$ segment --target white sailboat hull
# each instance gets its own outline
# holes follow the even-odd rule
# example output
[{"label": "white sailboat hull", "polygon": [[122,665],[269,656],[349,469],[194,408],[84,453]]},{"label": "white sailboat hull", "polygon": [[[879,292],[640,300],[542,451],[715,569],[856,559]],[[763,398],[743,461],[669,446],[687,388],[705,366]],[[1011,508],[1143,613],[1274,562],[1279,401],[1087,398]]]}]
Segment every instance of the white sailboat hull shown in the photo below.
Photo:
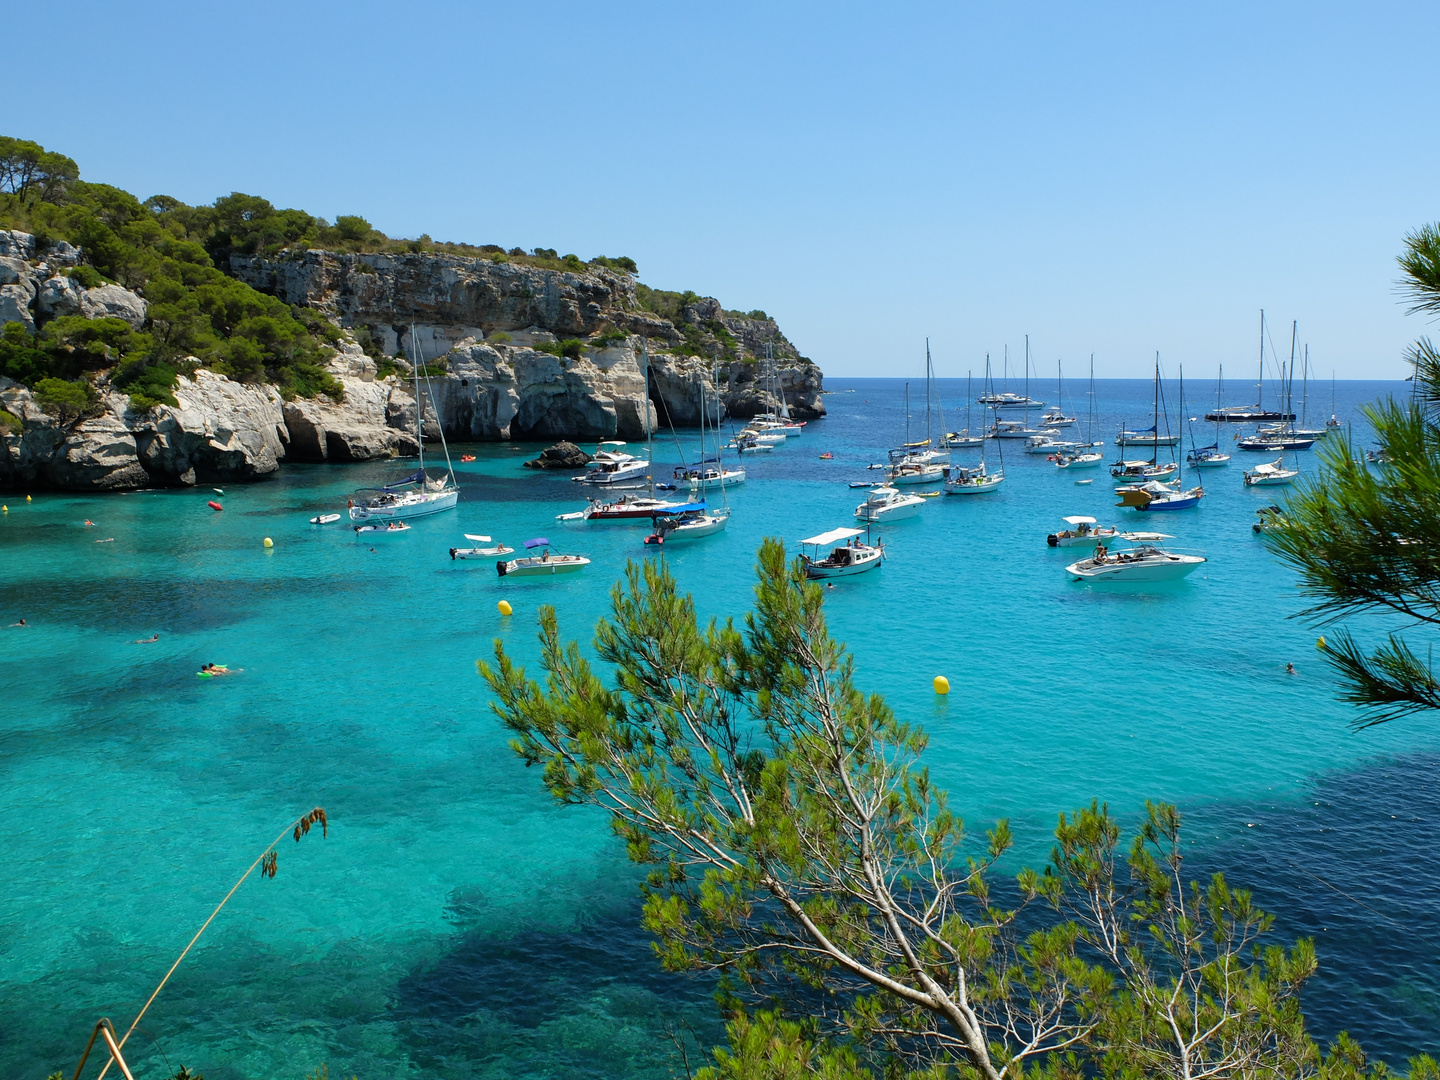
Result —
[{"label": "white sailboat hull", "polygon": [[444,492],[413,492],[398,496],[394,502],[376,506],[352,506],[349,510],[350,519],[355,522],[405,520],[453,509],[458,503],[458,490],[452,489]]}]

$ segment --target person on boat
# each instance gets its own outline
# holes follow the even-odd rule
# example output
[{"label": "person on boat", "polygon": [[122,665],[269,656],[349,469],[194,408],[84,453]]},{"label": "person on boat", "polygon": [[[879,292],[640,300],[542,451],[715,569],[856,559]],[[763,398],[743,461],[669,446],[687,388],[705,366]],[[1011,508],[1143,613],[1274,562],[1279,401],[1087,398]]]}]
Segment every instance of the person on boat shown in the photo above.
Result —
[{"label": "person on boat", "polygon": [[1093,557],[1095,563],[1100,564],[1105,562],[1108,554],[1107,549],[1104,544],[1097,544]]}]

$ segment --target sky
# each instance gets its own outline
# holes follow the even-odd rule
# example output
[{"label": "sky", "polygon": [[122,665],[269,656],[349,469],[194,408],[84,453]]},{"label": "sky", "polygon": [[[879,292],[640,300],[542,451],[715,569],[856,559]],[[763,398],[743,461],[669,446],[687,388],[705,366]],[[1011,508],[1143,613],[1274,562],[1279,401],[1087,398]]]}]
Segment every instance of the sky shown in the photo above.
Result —
[{"label": "sky", "polygon": [[1082,375],[1093,353],[1097,377],[1145,377],[1156,357],[1198,379],[1254,368],[1262,307],[1285,356],[1294,319],[1319,377],[1403,378],[1405,345],[1431,328],[1397,296],[1395,258],[1408,231],[1440,217],[1436,100],[1427,71],[1440,20],[1437,4],[1223,3],[797,4],[291,3],[21,5],[6,14],[7,31],[50,76],[10,102],[0,133],[34,140],[77,159],[84,178],[200,204],[237,190],[326,217],[359,213],[388,234],[635,258],[645,284],[715,296],[729,309],[765,309],[802,352],[835,376],[923,374],[926,337],[942,377],[983,371],[986,356],[1020,358],[1027,333],[1038,370]]}]

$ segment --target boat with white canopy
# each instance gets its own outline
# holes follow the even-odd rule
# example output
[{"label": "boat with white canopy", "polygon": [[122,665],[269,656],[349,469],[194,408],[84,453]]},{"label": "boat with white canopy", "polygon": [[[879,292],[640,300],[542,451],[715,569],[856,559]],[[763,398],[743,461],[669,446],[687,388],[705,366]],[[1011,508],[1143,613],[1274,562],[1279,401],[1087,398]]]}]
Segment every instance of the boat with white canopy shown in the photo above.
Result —
[{"label": "boat with white canopy", "polygon": [[[857,539],[863,532],[857,528],[838,528],[801,541],[802,559],[806,576],[813,579],[836,578],[856,575],[876,568],[883,560],[883,543],[871,545],[868,541],[862,543]],[[803,553],[805,547],[814,548],[814,555]],[[830,549],[828,554],[821,558],[821,549]]]},{"label": "boat with white canopy", "polygon": [[513,553],[514,549],[501,543],[495,545],[489,535],[469,534],[464,534],[466,539],[470,540],[474,544],[488,546],[453,547],[448,550],[452,560],[461,559],[486,558]]},{"label": "boat with white canopy", "polygon": [[729,521],[730,511],[728,507],[711,511],[704,500],[674,507],[664,512],[653,514],[654,531],[644,539],[646,544],[662,544],[674,540],[694,539],[715,534],[724,530]]}]

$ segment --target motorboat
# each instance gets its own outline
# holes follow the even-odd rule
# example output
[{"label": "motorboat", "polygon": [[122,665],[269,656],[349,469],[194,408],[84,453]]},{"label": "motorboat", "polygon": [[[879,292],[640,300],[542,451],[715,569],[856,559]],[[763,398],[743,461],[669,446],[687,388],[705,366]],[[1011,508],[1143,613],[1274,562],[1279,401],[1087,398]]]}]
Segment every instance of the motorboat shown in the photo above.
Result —
[{"label": "motorboat", "polygon": [[1256,510],[1257,520],[1252,523],[1252,530],[1257,533],[1265,533],[1283,527],[1288,523],[1283,511],[1279,506],[1272,504]]},{"label": "motorboat", "polygon": [[733,486],[745,483],[747,474],[744,469],[728,469],[713,459],[707,459],[695,467],[679,467],[674,470],[673,476],[677,484],[683,484],[693,489],[703,489],[709,486]]},{"label": "motorboat", "polygon": [[1077,418],[1073,416],[1065,416],[1063,410],[1059,405],[1055,405],[1044,412],[1039,421],[1042,427],[1057,428],[1073,427],[1077,422]]},{"label": "motorboat", "polygon": [[1295,414],[1272,410],[1267,410],[1257,406],[1239,406],[1222,408],[1205,414],[1204,419],[1208,421],[1237,423],[1280,422],[1293,422],[1296,418]]},{"label": "motorboat", "polygon": [[1150,429],[1136,430],[1120,429],[1116,439],[1116,446],[1172,447],[1177,445],[1181,439],[1179,435],[1159,434],[1154,426]]},{"label": "motorboat", "polygon": [[986,433],[986,438],[997,439],[1028,439],[1038,436],[1044,436],[1050,434],[1043,429],[1030,427],[1026,422],[1019,420],[1004,420],[997,418]]},{"label": "motorboat", "polygon": [[586,472],[583,476],[571,477],[574,481],[594,485],[610,485],[646,479],[650,472],[651,463],[648,459],[631,454],[621,449],[627,445],[623,441],[607,440],[599,444],[596,455],[586,466]]},{"label": "motorboat", "polygon": [[316,524],[320,525],[329,524],[339,520],[341,515],[337,513],[331,513],[316,516],[309,519],[311,524]]},{"label": "motorboat", "polygon": [[1002,483],[1005,477],[1003,468],[990,472],[983,461],[976,467],[951,466],[947,470],[943,492],[948,495],[963,495],[983,493],[992,491]]},{"label": "motorboat", "polygon": [[1288,485],[1299,474],[1299,470],[1284,468],[1283,456],[1273,462],[1257,465],[1243,473],[1243,481],[1246,486],[1277,486]]},{"label": "motorboat", "polygon": [[715,534],[725,529],[730,516],[728,508],[711,512],[704,501],[681,505],[663,514],[654,515],[654,532],[645,538],[645,544],[663,544],[672,540],[694,539]]},{"label": "motorboat", "polygon": [[1175,462],[1163,463],[1141,460],[1122,460],[1111,466],[1111,475],[1120,484],[1142,484],[1146,482],[1167,480],[1178,471],[1178,466]]},{"label": "motorboat", "polygon": [[378,536],[391,536],[401,534],[410,530],[411,526],[402,521],[391,521],[384,523],[373,523],[354,526],[354,532],[358,538],[372,539]]},{"label": "motorboat", "polygon": [[1149,482],[1142,484],[1117,490],[1122,500],[1116,506],[1127,507],[1146,512],[1165,511],[1186,509],[1196,506],[1204,495],[1203,488],[1198,486],[1187,490],[1181,490],[1166,484]]},{"label": "motorboat", "polygon": [[873,523],[896,521],[914,516],[926,502],[921,496],[904,493],[893,487],[885,485],[873,489],[867,499],[856,508],[855,515],[857,519]]},{"label": "motorboat", "polygon": [[1061,453],[1056,455],[1054,459],[1055,467],[1063,469],[1081,469],[1098,467],[1103,460],[1103,455],[1097,452],[1087,451],[1079,453]]},{"label": "motorboat", "polygon": [[1081,445],[1077,442],[1056,438],[1057,433],[1044,433],[1025,439],[1025,450],[1026,454],[1049,455],[1078,450]]},{"label": "motorboat", "polygon": [[1030,397],[1009,392],[985,394],[976,399],[978,403],[992,409],[1041,409],[1045,406],[1044,402]]},{"label": "motorboat", "polygon": [[984,435],[972,435],[969,428],[960,431],[947,433],[944,437],[944,443],[948,448],[965,449],[977,448],[983,445]]},{"label": "motorboat", "polygon": [[1193,468],[1212,468],[1228,466],[1231,459],[1231,455],[1221,452],[1217,443],[1206,447],[1194,448],[1187,456],[1187,463]]},{"label": "motorboat", "polygon": [[1118,535],[1115,527],[1096,526],[1096,518],[1090,516],[1076,515],[1062,518],[1071,527],[1047,536],[1047,544],[1051,547],[1069,547],[1102,542]]},{"label": "motorboat", "polygon": [[770,442],[762,442],[755,435],[742,432],[735,435],[730,442],[726,445],[726,449],[734,450],[741,454],[752,454],[772,451],[775,444]]},{"label": "motorboat", "polygon": [[495,564],[499,577],[521,577],[550,576],[582,570],[591,560],[584,556],[556,554],[549,552],[550,542],[545,536],[523,542],[528,551],[540,550],[539,555],[533,554],[509,561],[501,560]]},{"label": "motorboat", "polygon": [[938,460],[948,460],[948,452],[931,448],[931,440],[927,439],[915,442],[909,442],[889,450],[887,454],[890,464],[913,463],[925,464]]},{"label": "motorboat", "polygon": [[941,482],[945,474],[945,465],[935,462],[924,462],[908,460],[888,467],[885,471],[886,483],[892,485],[912,485]]},{"label": "motorboat", "polygon": [[514,549],[503,544],[494,544],[491,537],[487,535],[464,534],[466,539],[477,545],[483,544],[488,546],[453,547],[448,550],[452,560],[461,559],[486,558],[513,553]]},{"label": "motorboat", "polygon": [[569,521],[575,520],[602,521],[648,519],[657,513],[667,513],[684,504],[680,502],[659,499],[652,497],[626,494],[611,502],[592,499],[585,510],[558,515],[556,520]]},{"label": "motorboat", "polygon": [[1204,557],[1169,552],[1158,546],[1158,540],[1171,538],[1159,533],[1125,533],[1119,537],[1134,544],[1132,548],[1113,553],[1103,545],[1097,546],[1093,555],[1066,567],[1066,571],[1076,579],[1094,582],[1151,583],[1177,580],[1185,577],[1207,561]]},{"label": "motorboat", "polygon": [[[873,544],[857,540],[863,531],[855,528],[839,528],[801,541],[804,572],[809,579],[822,579],[852,576],[877,568],[883,560],[883,543]],[[830,548],[829,553],[822,558],[819,553],[825,548]],[[813,555],[803,553],[806,547],[815,549]]]},{"label": "motorboat", "polygon": [[740,431],[740,436],[754,441],[763,445],[777,446],[783,444],[788,437],[784,431],[748,425]]}]

